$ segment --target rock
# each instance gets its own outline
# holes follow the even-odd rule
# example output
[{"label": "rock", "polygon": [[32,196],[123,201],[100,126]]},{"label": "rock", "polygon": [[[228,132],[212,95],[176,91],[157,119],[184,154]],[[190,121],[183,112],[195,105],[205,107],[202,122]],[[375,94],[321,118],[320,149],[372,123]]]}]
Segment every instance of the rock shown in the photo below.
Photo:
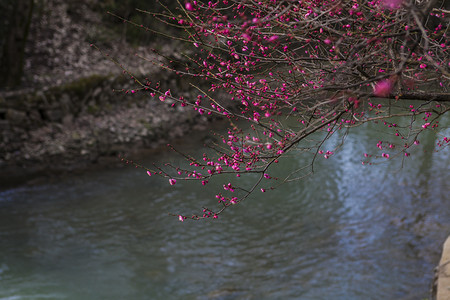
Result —
[{"label": "rock", "polygon": [[102,92],[102,88],[100,87],[98,87],[93,91],[92,96],[93,98],[97,98]]},{"label": "rock", "polygon": [[72,116],[74,115],[69,114],[65,115],[62,119],[62,125],[65,127],[71,127],[69,126],[73,124],[74,117]]},{"label": "rock", "polygon": [[41,115],[37,109],[32,109],[32,110],[28,112],[28,117],[31,123],[34,124],[39,124],[39,127],[42,123],[42,119]]},{"label": "rock", "polygon": [[445,242],[443,246],[443,250],[441,258],[436,274],[437,278],[436,295],[436,300],[450,300],[450,235]]},{"label": "rock", "polygon": [[11,124],[18,125],[23,125],[26,121],[27,120],[27,116],[25,112],[13,109],[8,109],[6,112],[6,120],[8,120]]},{"label": "rock", "polygon": [[9,122],[6,120],[4,120],[0,119],[0,132],[2,132],[10,130],[10,122]]},{"label": "rock", "polygon": [[72,106],[73,106],[69,95],[65,93],[63,93],[59,101],[59,105],[64,113],[65,114],[70,113],[72,110]]},{"label": "rock", "polygon": [[52,122],[59,122],[61,121],[63,117],[63,113],[62,110],[57,108],[58,109],[48,109],[44,111],[44,117],[48,120]]}]

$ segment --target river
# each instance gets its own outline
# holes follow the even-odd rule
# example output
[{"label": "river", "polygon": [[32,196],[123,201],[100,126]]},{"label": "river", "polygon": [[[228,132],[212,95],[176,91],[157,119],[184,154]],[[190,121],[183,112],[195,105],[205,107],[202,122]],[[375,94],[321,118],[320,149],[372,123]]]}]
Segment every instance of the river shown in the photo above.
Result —
[{"label": "river", "polygon": [[[165,179],[147,176],[143,170],[130,167],[102,169],[65,177],[56,181],[36,183],[7,189],[0,192],[0,299],[220,299],[421,299],[429,297],[434,268],[438,262],[443,241],[450,232],[449,162],[450,156],[448,148],[435,153],[437,133],[433,130],[421,138],[421,144],[403,164],[401,159],[370,166],[361,164],[362,154],[372,147],[378,133],[366,126],[351,133],[342,149],[327,160],[318,158],[314,175],[265,193],[257,193],[239,205],[228,210],[216,220],[178,222],[178,218],[168,216],[168,212],[198,212],[203,205],[215,205],[214,192],[195,183],[179,182],[171,187]],[[290,160],[280,161],[279,170],[286,171],[304,165],[307,158],[293,155]],[[180,161],[174,153],[162,152],[143,161]],[[201,153],[193,144],[185,143],[183,150]]]}]

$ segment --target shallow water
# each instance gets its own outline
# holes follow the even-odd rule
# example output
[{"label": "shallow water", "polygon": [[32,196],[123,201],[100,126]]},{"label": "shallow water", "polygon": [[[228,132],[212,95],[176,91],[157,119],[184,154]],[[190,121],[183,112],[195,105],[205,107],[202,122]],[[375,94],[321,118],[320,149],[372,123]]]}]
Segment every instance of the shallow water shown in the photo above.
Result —
[{"label": "shallow water", "polygon": [[[361,154],[373,146],[372,131],[361,129],[349,135],[341,151],[327,160],[318,159],[315,174],[303,180],[287,184],[276,190],[257,194],[240,205],[228,210],[216,221],[182,222],[168,216],[168,212],[198,212],[203,205],[215,205],[214,191],[202,188],[200,184],[180,182],[171,187],[164,179],[148,176],[141,170],[130,168],[102,170],[67,177],[57,182],[18,187],[0,192],[0,299],[293,299],[420,299],[428,297],[434,269],[438,261],[442,243],[450,231],[449,150],[434,152],[436,136],[433,132],[421,138],[421,145],[401,168],[401,159],[389,164],[361,166]],[[288,161],[281,161],[278,172],[292,170],[306,163],[306,158],[294,157]],[[179,160],[174,154],[162,153],[151,160]],[[191,145],[185,145],[185,151],[192,151]]]}]

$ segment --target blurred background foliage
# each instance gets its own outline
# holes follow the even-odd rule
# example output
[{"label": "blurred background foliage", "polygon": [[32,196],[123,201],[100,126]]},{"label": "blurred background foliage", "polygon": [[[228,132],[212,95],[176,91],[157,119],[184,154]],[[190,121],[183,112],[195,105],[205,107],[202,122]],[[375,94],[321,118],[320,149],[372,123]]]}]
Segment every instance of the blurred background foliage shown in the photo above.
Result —
[{"label": "blurred background foliage", "polygon": [[[163,13],[166,7],[172,11],[175,11],[179,5],[178,1],[172,0],[151,1],[145,0],[98,0],[93,7],[96,11],[102,15],[102,21],[108,25],[117,34],[123,39],[134,46],[143,45],[147,45],[158,40],[159,36],[154,33],[148,32],[141,28],[133,25],[125,23],[119,18],[112,16],[116,15],[139,25],[150,28],[154,30],[170,34],[175,29],[164,25],[151,13]],[[137,10],[140,9],[149,13],[145,13]]]},{"label": "blurred background foliage", "polygon": [[[23,78],[24,61],[27,55],[26,45],[30,45],[30,40],[34,39],[31,44],[50,45],[51,43],[42,43],[43,38],[49,40],[53,38],[55,31],[66,32],[67,39],[73,39],[78,38],[70,28],[64,28],[68,23],[77,24],[85,29],[84,42],[96,44],[103,47],[124,43],[132,47],[153,45],[157,47],[168,42],[167,38],[142,28],[123,21],[125,19],[147,28],[173,36],[178,35],[175,28],[164,24],[155,17],[154,13],[162,13],[167,9],[175,12],[180,3],[175,0],[0,0],[0,89],[19,87]],[[30,52],[40,55],[41,51],[35,47]],[[49,19],[53,19],[53,27],[49,26]],[[65,9],[62,15],[59,15],[63,6]],[[147,12],[138,11],[137,8]]]},{"label": "blurred background foliage", "polygon": [[19,85],[23,72],[23,66],[25,50],[25,46],[29,31],[33,10],[34,4],[33,0],[1,0],[0,3],[0,87],[5,86],[14,86]]}]

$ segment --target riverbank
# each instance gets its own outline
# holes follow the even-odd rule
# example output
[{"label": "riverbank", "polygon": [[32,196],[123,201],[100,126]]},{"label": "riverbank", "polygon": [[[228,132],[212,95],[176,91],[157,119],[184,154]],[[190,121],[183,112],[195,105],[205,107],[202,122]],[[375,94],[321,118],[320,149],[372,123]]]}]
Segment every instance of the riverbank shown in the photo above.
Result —
[{"label": "riverbank", "polygon": [[[96,164],[108,157],[115,157],[139,150],[156,148],[188,133],[205,129],[209,120],[191,108],[174,105],[169,100],[162,102],[144,93],[126,93],[120,90],[116,93],[115,88],[122,86],[132,88],[131,84],[124,81],[122,77],[106,76],[92,76],[64,85],[50,88],[45,90],[19,91],[0,94],[0,176],[5,180],[11,173],[27,174],[51,170],[70,170],[83,168],[91,164]],[[172,80],[167,73],[158,73],[160,78],[168,82]],[[184,90],[184,96],[190,92]],[[183,92],[179,87],[179,93]]]},{"label": "riverbank", "polygon": [[[169,101],[162,102],[144,92],[129,93],[139,87],[111,58],[119,63],[137,78],[149,78],[154,82],[160,82],[163,88],[170,87],[174,94],[188,98],[191,94],[188,84],[171,72],[165,72],[153,63],[156,58],[149,46],[133,46],[102,23],[102,16],[85,1],[75,5],[59,0],[49,0],[32,18],[29,37],[26,45],[23,84],[18,88],[0,91],[0,185],[5,186],[26,181],[43,173],[46,177],[67,172],[115,164],[119,161],[118,157],[157,148],[188,133],[197,132],[205,129],[209,121],[191,108],[184,108]],[[164,44],[151,45],[169,55],[179,48],[174,42]],[[89,43],[95,43],[101,51],[91,47]],[[136,54],[147,59],[137,58]]]},{"label": "riverbank", "polygon": [[169,142],[177,148],[185,145],[188,141],[184,132],[187,128],[196,132],[195,136],[190,136],[189,142],[199,145],[211,140],[211,132],[224,126],[223,121],[207,122],[200,120],[196,124],[174,131],[182,134],[180,136],[172,135],[168,135],[157,140],[154,140],[146,145],[142,144],[124,143],[115,145],[108,153],[101,154],[99,153],[95,156],[70,154],[66,153],[50,156],[45,159],[35,161],[24,159],[19,161],[3,162],[0,168],[0,191],[19,186],[28,185],[35,185],[58,182],[64,178],[76,175],[81,175],[108,169],[112,169],[129,168],[130,166],[123,162],[121,158],[126,158],[141,163],[168,151],[167,143]]},{"label": "riverbank", "polygon": [[450,235],[445,242],[443,246],[442,254],[441,259],[437,268],[436,269],[436,277],[435,296],[434,294],[436,300],[450,300]]}]

